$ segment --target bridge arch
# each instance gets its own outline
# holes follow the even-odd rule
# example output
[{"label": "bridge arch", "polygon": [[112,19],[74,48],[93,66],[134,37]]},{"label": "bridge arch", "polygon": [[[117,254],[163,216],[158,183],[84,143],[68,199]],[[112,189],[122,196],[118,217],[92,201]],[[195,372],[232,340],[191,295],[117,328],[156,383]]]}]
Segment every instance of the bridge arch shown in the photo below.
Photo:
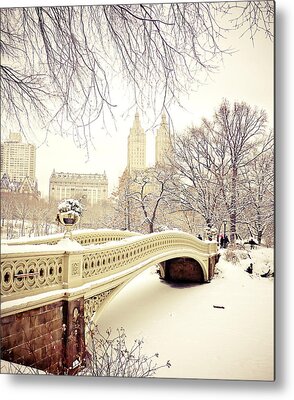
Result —
[{"label": "bridge arch", "polygon": [[[86,245],[80,245],[75,242],[66,243],[62,241],[56,245],[51,241],[40,247],[42,239],[36,243],[28,242],[23,246],[19,246],[20,243],[11,243],[3,248],[1,263],[2,272],[1,277],[1,324],[6,326],[4,335],[6,342],[5,352],[9,355],[15,344],[11,331],[19,332],[19,329],[29,329],[32,316],[42,314],[42,318],[37,318],[38,324],[46,326],[54,319],[54,325],[59,335],[51,344],[53,348],[57,348],[55,364],[46,357],[37,361],[44,365],[50,361],[50,371],[54,371],[60,364],[69,373],[74,373],[78,361],[84,355],[79,352],[86,338],[85,328],[90,320],[97,321],[102,310],[115,295],[136,276],[153,265],[180,259],[195,260],[202,270],[204,283],[213,277],[214,266],[218,260],[217,242],[202,241],[190,234],[178,231],[167,231],[144,235],[135,234],[125,235],[120,232],[105,232],[93,232],[81,235],[79,241],[87,241]],[[41,349],[44,342],[41,329],[32,329],[30,338],[36,343],[37,350]],[[97,244],[87,245],[94,237]],[[82,323],[76,323],[77,312]],[[78,340],[75,346],[74,340]],[[65,350],[63,344],[67,344]],[[79,334],[75,335],[77,329]]]},{"label": "bridge arch", "polygon": [[[154,258],[147,260],[139,265],[138,268],[129,273],[124,282],[118,285],[108,289],[104,292],[98,291],[95,295],[93,291],[88,298],[89,299],[95,298],[99,301],[95,310],[92,309],[92,316],[89,315],[88,322],[92,322],[96,325],[101,314],[107,306],[119,293],[126,286],[135,278],[140,274],[153,266],[166,262],[184,258],[195,261],[201,269],[203,276],[202,283],[207,282],[209,279],[207,266],[204,260],[199,257],[195,257],[195,253],[194,253],[186,249],[181,250],[183,251],[172,251],[168,254],[163,255],[165,256],[160,255],[154,259]],[[88,329],[88,323],[86,326],[86,333]],[[85,297],[85,302],[87,299]]]}]

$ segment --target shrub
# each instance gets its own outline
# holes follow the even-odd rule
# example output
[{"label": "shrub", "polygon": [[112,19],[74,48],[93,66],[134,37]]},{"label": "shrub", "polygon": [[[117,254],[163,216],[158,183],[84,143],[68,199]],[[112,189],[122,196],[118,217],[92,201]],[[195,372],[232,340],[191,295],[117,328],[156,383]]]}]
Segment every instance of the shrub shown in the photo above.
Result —
[{"label": "shrub", "polygon": [[166,367],[170,368],[171,365],[169,361],[162,365],[157,365],[156,360],[159,356],[158,352],[150,356],[142,354],[143,340],[135,339],[129,350],[127,346],[125,330],[123,328],[117,329],[117,333],[112,336],[111,328],[107,330],[105,335],[101,333],[97,327],[93,323],[90,327],[86,359],[86,368],[79,375],[119,377],[149,377],[154,376],[159,369]]},{"label": "shrub", "polygon": [[236,249],[232,246],[229,246],[226,250],[224,256],[225,260],[234,264],[236,264],[240,262],[239,259]]},{"label": "shrub", "polygon": [[249,253],[246,251],[244,246],[239,244],[230,244],[224,254],[225,260],[234,264],[240,264],[240,260],[244,260],[251,257],[250,256]]}]

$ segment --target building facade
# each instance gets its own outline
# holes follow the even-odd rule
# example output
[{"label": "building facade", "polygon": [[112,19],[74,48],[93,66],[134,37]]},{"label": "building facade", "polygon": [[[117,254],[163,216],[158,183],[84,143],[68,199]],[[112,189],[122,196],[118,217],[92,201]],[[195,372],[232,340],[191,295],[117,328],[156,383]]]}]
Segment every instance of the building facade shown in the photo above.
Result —
[{"label": "building facade", "polygon": [[166,115],[162,113],[162,120],[159,128],[157,131],[155,141],[155,164],[165,165],[168,160],[168,158],[172,153],[172,145],[170,136],[169,127],[166,119]]},{"label": "building facade", "polygon": [[35,182],[31,181],[31,179],[27,177],[18,181],[14,180],[11,180],[9,176],[5,173],[1,176],[0,183],[0,190],[1,194],[6,193],[18,194],[27,195],[30,197],[38,199],[40,198],[41,194],[38,190],[38,186],[36,180]]},{"label": "building facade", "polygon": [[92,206],[108,198],[108,180],[105,172],[102,174],[88,174],[72,173],[56,172],[53,169],[49,183],[49,197],[50,201],[59,201],[68,198],[82,198],[88,204]]},{"label": "building facade", "polygon": [[128,137],[128,163],[127,168],[129,173],[131,174],[136,171],[140,171],[146,169],[146,135],[141,125],[138,112],[136,112],[135,117],[132,128],[130,129],[130,133]]},{"label": "building facade", "polygon": [[1,144],[1,177],[4,173],[8,175],[10,180],[20,182],[28,177],[33,184],[36,180],[36,148],[34,145],[22,142],[22,137],[20,133],[10,133],[9,138],[5,140]]},{"label": "building facade", "polygon": [[22,142],[22,137],[20,133],[11,132],[8,138],[1,143],[1,172],[0,187],[1,193],[10,193],[26,195],[39,199],[41,194],[38,190],[38,187],[36,179],[36,148],[34,145]]}]

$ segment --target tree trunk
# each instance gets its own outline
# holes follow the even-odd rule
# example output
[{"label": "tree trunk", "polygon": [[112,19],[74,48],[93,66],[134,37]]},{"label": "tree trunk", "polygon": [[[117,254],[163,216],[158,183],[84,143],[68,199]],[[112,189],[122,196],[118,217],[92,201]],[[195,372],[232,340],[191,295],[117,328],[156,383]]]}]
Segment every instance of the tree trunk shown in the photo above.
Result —
[{"label": "tree trunk", "polygon": [[21,236],[24,236],[24,229],[25,223],[24,219],[22,219],[21,228]]},{"label": "tree trunk", "polygon": [[231,198],[230,207],[230,241],[231,243],[235,243],[236,235],[236,229],[237,209],[237,175],[238,171],[236,166],[234,164],[232,172]]},{"label": "tree trunk", "polygon": [[257,237],[258,243],[260,246],[261,242],[263,233],[261,215],[259,208],[257,211]]},{"label": "tree trunk", "polygon": [[6,224],[6,238],[9,239],[9,223],[10,223],[9,219],[7,219]]},{"label": "tree trunk", "polygon": [[149,233],[153,233],[154,231],[154,226],[153,222],[149,222]]},{"label": "tree trunk", "polygon": [[261,242],[263,233],[260,229],[258,232],[257,241],[258,239],[258,243],[260,246]]}]

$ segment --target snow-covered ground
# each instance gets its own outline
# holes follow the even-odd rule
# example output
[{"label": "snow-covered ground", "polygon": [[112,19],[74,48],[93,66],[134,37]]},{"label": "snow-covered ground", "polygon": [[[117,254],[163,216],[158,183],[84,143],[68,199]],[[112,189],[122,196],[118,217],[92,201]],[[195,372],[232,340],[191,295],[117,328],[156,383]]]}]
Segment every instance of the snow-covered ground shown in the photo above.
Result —
[{"label": "snow-covered ground", "polygon": [[[120,327],[124,327],[130,343],[137,338],[144,338],[143,352],[148,356],[159,351],[159,364],[171,360],[172,367],[161,369],[157,372],[156,377],[243,380],[272,380],[274,376],[274,278],[261,278],[260,274],[274,269],[273,260],[273,249],[259,248],[249,251],[251,258],[241,259],[239,264],[235,265],[226,261],[223,253],[217,266],[217,275],[210,283],[201,285],[191,284],[169,284],[160,280],[154,266],[142,273],[127,285],[105,308],[98,321],[99,330],[104,331],[110,327],[114,330]],[[254,274],[250,275],[244,270],[253,262]],[[220,306],[225,308],[214,308]]]},{"label": "snow-covered ground", "polygon": [[[158,364],[163,364],[169,359],[172,367],[160,369],[157,373],[156,377],[243,380],[272,380],[274,376],[274,278],[264,278],[260,276],[269,270],[274,271],[274,258],[273,249],[261,247],[251,250],[237,252],[240,261],[236,264],[226,261],[225,250],[221,250],[222,254],[217,266],[215,278],[209,283],[200,285],[196,284],[173,284],[160,280],[155,266],[140,274],[121,290],[117,296],[105,307],[98,321],[98,327],[103,334],[110,326],[113,331],[121,327],[125,329],[130,346],[135,339],[144,339],[143,351],[147,356],[159,352]],[[7,370],[7,365],[2,364],[1,373],[31,373],[31,371]],[[249,274],[245,271],[251,262],[253,266],[253,275]],[[68,239],[63,239],[61,248],[67,244]]]}]

